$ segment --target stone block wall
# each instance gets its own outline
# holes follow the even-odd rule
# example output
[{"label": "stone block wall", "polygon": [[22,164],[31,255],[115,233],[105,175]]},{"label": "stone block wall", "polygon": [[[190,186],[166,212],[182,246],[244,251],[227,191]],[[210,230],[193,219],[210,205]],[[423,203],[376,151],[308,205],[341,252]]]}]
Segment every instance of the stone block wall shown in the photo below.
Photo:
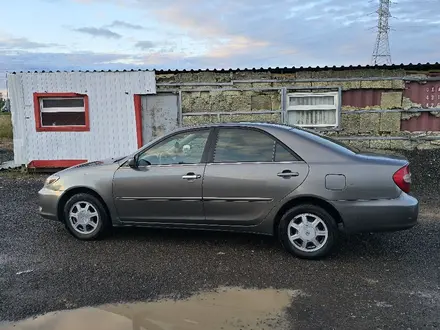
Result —
[{"label": "stone block wall", "polygon": [[[326,130],[322,133],[344,140],[348,143],[360,148],[401,149],[427,149],[440,147],[440,111],[434,110],[440,107],[440,81],[431,82],[429,86],[435,93],[438,85],[438,100],[429,106],[435,111],[422,113],[416,111],[426,109],[420,100],[424,100],[424,79],[433,75],[432,71],[416,72],[401,68],[393,69],[364,68],[366,69],[309,70],[301,70],[294,72],[280,70],[252,71],[242,71],[156,72],[157,92],[168,90],[181,91],[181,104],[183,116],[183,125],[190,125],[213,122],[240,121],[259,121],[281,123],[282,119],[281,113],[253,114],[254,111],[283,111],[281,88],[287,88],[287,94],[295,88],[302,89],[324,87],[340,87],[342,91],[342,103],[339,128]],[[429,91],[427,98],[436,98],[437,94]],[[188,116],[200,112],[209,113],[203,116]],[[417,123],[411,122],[421,116],[425,117]],[[426,120],[434,122],[432,126],[425,124]],[[434,120],[439,119],[437,130]],[[423,79],[420,82],[412,81],[416,78]]]},{"label": "stone block wall", "polygon": [[208,122],[229,121],[255,121],[274,122],[279,123],[281,120],[280,114],[245,114],[246,112],[259,111],[281,111],[281,95],[278,90],[254,91],[229,90],[220,92],[215,90],[210,91],[192,92],[190,91],[182,92],[182,112],[185,114],[207,112],[213,115],[199,116],[184,116],[184,125],[190,125]]}]

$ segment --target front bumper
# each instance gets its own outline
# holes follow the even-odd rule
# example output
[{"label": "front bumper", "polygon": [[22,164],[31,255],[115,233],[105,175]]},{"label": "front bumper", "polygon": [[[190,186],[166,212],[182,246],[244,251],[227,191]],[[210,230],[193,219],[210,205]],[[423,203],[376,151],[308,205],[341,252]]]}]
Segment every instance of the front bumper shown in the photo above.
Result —
[{"label": "front bumper", "polygon": [[417,199],[403,192],[398,198],[386,200],[384,199],[379,200],[357,201],[337,201],[332,203],[339,212],[342,218],[344,226],[344,230],[349,233],[370,232],[393,231],[403,230],[411,228],[416,225],[418,221],[419,203]]},{"label": "front bumper", "polygon": [[38,211],[39,215],[46,219],[51,220],[59,221],[58,216],[57,208],[58,206],[58,202],[61,196],[62,191],[57,191],[53,190],[43,187],[38,193],[38,201],[39,209]]}]

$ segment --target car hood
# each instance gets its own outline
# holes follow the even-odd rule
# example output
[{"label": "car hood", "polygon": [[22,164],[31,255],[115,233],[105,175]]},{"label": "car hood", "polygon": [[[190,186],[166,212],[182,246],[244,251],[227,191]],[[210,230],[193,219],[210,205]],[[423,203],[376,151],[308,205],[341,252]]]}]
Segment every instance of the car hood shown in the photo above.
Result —
[{"label": "car hood", "polygon": [[118,167],[128,156],[122,156],[120,157],[107,158],[105,159],[92,161],[84,163],[79,164],[62,170],[57,173],[63,173],[80,170],[84,169],[85,170],[99,167],[114,166]]},{"label": "car hood", "polygon": [[116,163],[118,163],[124,160],[127,156],[122,156],[124,157],[118,157],[108,158],[100,160],[92,161],[85,163],[80,164],[75,166],[76,168],[83,167],[97,166],[108,165]]}]

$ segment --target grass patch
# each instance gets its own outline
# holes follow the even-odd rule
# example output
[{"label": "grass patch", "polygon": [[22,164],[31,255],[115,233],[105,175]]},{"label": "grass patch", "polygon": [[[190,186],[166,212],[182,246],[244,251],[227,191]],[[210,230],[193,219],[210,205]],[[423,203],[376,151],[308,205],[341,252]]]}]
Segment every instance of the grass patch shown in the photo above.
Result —
[{"label": "grass patch", "polygon": [[20,168],[18,169],[11,169],[1,170],[0,173],[0,177],[6,178],[10,178],[14,179],[19,178],[25,178],[32,177],[32,174]]},{"label": "grass patch", "polygon": [[36,173],[32,171],[27,171],[25,167],[21,167],[21,168],[10,169],[0,170],[0,178],[9,179],[39,179],[43,180],[48,177],[51,173]]},{"label": "grass patch", "polygon": [[4,113],[6,114],[0,114],[0,138],[5,139],[12,139],[13,135],[12,124],[11,119],[11,115],[8,113]]}]

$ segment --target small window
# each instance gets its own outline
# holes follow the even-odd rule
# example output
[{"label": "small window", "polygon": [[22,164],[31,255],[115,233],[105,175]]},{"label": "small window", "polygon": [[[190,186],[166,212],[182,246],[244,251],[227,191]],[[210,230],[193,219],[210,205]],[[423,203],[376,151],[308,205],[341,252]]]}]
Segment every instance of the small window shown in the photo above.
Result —
[{"label": "small window", "polygon": [[244,162],[272,162],[275,148],[275,142],[272,138],[265,134],[254,130],[246,129],[220,129],[214,154],[214,162],[217,163]]},{"label": "small window", "polygon": [[89,131],[88,106],[88,101],[87,96],[79,95],[72,93],[64,93],[50,94],[42,93],[38,94],[34,94],[35,110],[35,116],[37,131]]},{"label": "small window", "polygon": [[287,119],[289,125],[295,125],[301,127],[337,127],[339,124],[339,94],[336,92],[329,92],[327,93],[292,93],[288,94]]},{"label": "small window", "polygon": [[275,162],[282,162],[295,161],[297,160],[288,149],[287,150],[284,146],[277,142],[276,144],[275,153]]},{"label": "small window", "polygon": [[195,131],[185,132],[174,135],[164,140],[142,153],[139,158],[139,163],[141,166],[143,160],[147,161],[153,165],[191,164],[196,164],[201,163],[206,143],[208,139],[210,131],[208,130],[197,130]]},{"label": "small window", "polygon": [[57,99],[53,98],[49,99],[43,98],[40,101],[41,117],[42,127],[49,126],[85,126],[85,105],[84,98],[61,98]]}]

